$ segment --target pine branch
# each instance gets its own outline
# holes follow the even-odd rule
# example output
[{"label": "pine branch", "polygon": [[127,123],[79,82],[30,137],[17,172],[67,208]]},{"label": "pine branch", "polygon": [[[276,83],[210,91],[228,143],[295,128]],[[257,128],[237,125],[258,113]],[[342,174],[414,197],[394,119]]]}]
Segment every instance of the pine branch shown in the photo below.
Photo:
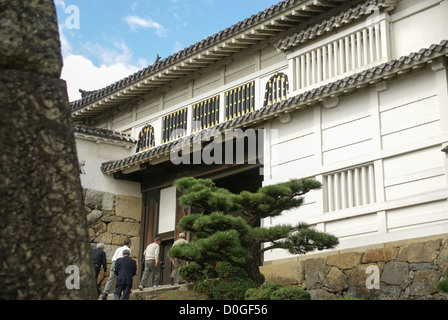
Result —
[{"label": "pine branch", "polygon": [[[190,261],[195,261],[202,263],[209,261],[226,261],[247,271],[250,275],[254,266],[260,264],[260,258],[262,253],[272,249],[285,249],[294,254],[302,254],[315,250],[321,250],[331,248],[338,244],[338,239],[331,235],[316,231],[304,223],[294,227],[286,225],[269,227],[259,227],[260,219],[279,216],[285,211],[300,207],[304,201],[304,195],[311,191],[321,187],[320,182],[311,179],[291,180],[287,182],[263,187],[256,192],[244,191],[238,194],[234,194],[225,189],[219,188],[209,179],[182,178],[174,182],[176,187],[184,193],[179,200],[179,204],[191,206],[202,209],[201,213],[183,217],[178,224],[179,230],[191,232],[195,239],[192,243],[174,247],[169,251],[170,256]],[[253,275],[255,281],[259,280],[258,275]],[[270,243],[262,249],[262,243]]]}]

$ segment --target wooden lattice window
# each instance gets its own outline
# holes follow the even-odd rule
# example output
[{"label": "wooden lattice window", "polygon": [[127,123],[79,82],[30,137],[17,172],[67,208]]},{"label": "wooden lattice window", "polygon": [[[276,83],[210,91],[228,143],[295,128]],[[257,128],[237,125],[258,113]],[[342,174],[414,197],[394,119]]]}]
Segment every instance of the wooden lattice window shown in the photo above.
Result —
[{"label": "wooden lattice window", "polygon": [[172,113],[162,118],[162,143],[164,143],[177,139],[181,137],[186,136],[187,132],[187,116],[188,110],[185,108],[178,111]]},{"label": "wooden lattice window", "polygon": [[331,212],[376,203],[375,177],[374,166],[372,163],[329,174],[324,175],[323,180],[324,200],[325,212]]},{"label": "wooden lattice window", "polygon": [[288,76],[283,73],[277,73],[270,78],[266,85],[265,95],[264,102],[264,107],[268,106],[287,99],[287,95],[289,91],[289,87]]},{"label": "wooden lattice window", "polygon": [[253,111],[255,107],[255,82],[253,81],[239,87],[226,92],[225,102],[226,106],[226,110],[225,119],[227,121]]},{"label": "wooden lattice window", "polygon": [[137,153],[151,148],[155,146],[154,128],[150,125],[146,125],[140,132],[136,151]]},{"label": "wooden lattice window", "polygon": [[219,124],[219,108],[220,100],[219,95],[209,99],[193,105],[192,126],[192,131],[193,133],[210,127]]}]

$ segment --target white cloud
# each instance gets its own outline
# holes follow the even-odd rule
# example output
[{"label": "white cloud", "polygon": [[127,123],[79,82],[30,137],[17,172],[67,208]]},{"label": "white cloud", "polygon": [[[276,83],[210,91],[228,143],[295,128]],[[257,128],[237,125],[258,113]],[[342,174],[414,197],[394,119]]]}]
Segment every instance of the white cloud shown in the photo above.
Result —
[{"label": "white cloud", "polygon": [[64,0],[55,0],[54,2],[56,6],[60,6],[65,10],[66,5],[65,4]]},{"label": "white cloud", "polygon": [[152,28],[156,30],[156,34],[160,37],[166,37],[167,35],[166,31],[164,27],[158,23],[148,18],[149,19],[144,19],[137,16],[126,16],[124,19],[126,23],[130,26],[132,30],[135,30],[140,27],[143,28]]},{"label": "white cloud", "polygon": [[117,81],[127,77],[148,65],[146,59],[135,59],[138,61],[137,65],[133,63],[134,59],[133,54],[124,41],[111,39],[110,43],[114,46],[107,48],[98,44],[85,43],[83,47],[89,54],[95,57],[100,61],[100,66],[96,65],[90,58],[73,52],[72,46],[64,34],[64,28],[59,27],[63,60],[64,65],[61,74],[61,78],[66,81],[69,100],[72,101],[82,98],[79,89],[87,91],[91,91],[100,89],[112,84]]},{"label": "white cloud", "polygon": [[67,84],[67,89],[70,101],[79,100],[81,96],[79,89],[91,91],[103,88],[119,80],[123,79],[141,69],[136,66],[120,63],[116,63],[108,65],[104,64],[98,67],[94,65],[92,61],[83,56],[71,54],[64,58],[64,66],[62,70],[61,78],[65,80]]},{"label": "white cloud", "polygon": [[108,41],[113,47],[107,47],[89,42],[84,43],[83,48],[90,54],[94,56],[103,64],[109,65],[118,63],[119,64],[130,64],[133,58],[133,54],[132,52],[123,40],[112,39]]}]

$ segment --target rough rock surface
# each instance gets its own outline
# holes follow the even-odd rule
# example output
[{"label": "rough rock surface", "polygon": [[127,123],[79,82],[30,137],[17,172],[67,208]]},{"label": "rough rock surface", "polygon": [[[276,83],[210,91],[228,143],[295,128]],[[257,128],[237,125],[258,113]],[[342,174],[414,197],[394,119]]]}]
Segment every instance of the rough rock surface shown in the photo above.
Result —
[{"label": "rough rock surface", "polygon": [[1,146],[0,163],[0,237],[2,241],[0,245],[1,258],[0,275],[0,299],[27,299],[31,300],[46,299],[96,299],[96,288],[85,214],[73,128],[65,81],[59,79],[62,63],[55,7],[52,0],[36,0],[18,1],[0,0],[0,142]]}]

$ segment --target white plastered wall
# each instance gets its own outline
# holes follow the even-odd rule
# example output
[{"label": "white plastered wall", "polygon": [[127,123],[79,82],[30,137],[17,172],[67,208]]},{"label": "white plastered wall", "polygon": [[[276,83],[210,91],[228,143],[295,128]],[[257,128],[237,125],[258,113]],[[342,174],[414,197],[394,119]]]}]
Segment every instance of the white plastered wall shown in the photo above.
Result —
[{"label": "white plastered wall", "polygon": [[[308,177],[323,181],[326,175],[369,164],[374,170],[375,202],[342,210],[325,211],[325,203],[328,199],[324,189],[306,194],[304,206],[273,219],[265,219],[262,224],[266,226],[307,222],[320,230],[335,234],[341,241],[339,249],[445,233],[448,227],[447,156],[440,150],[448,141],[448,134],[444,118],[447,94],[445,69],[429,68],[424,71],[399,79],[381,83],[371,89],[342,98],[336,107],[327,110],[323,105],[294,114],[291,122],[285,124],[276,119],[270,123],[270,130],[275,132],[276,139],[266,139],[271,153],[270,167],[265,171],[270,173],[270,177],[265,177],[265,185],[286,181],[291,178],[303,178]],[[265,254],[265,261],[294,257],[282,250],[273,250]]]},{"label": "white plastered wall", "polygon": [[100,169],[102,164],[108,161],[118,160],[123,159],[131,155],[135,150],[135,148],[127,149],[121,145],[115,145],[103,142],[101,143],[77,137],[76,141],[78,160],[81,167],[81,173],[80,177],[82,187],[88,189],[117,194],[137,197],[141,197],[140,183],[136,182],[131,182],[114,179],[112,175],[104,174]]}]

